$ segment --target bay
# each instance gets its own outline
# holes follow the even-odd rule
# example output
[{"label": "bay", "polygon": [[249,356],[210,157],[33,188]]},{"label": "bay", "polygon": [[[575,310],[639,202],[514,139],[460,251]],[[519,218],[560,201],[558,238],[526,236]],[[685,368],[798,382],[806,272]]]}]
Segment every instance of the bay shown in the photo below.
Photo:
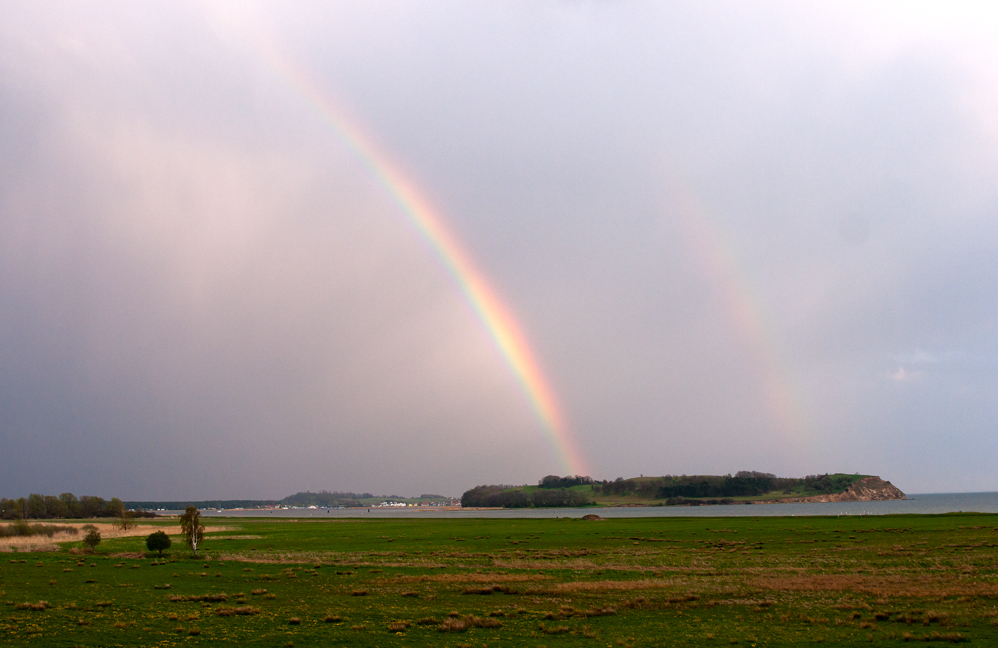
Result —
[{"label": "bay", "polygon": [[[773,504],[699,506],[550,508],[532,509],[470,510],[444,510],[434,507],[384,507],[325,509],[235,509],[225,510],[205,509],[200,512],[206,517],[311,518],[522,518],[546,518],[579,517],[589,514],[596,514],[608,518],[669,517],[812,516],[886,515],[905,514],[936,514],[962,512],[998,513],[998,492],[952,493],[912,494],[905,500],[858,502]],[[183,511],[158,511],[164,514],[179,514]]]}]

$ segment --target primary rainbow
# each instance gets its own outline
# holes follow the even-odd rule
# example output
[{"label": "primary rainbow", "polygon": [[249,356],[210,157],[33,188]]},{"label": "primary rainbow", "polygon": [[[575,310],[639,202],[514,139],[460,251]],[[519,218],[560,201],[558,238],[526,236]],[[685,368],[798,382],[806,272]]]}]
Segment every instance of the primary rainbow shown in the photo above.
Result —
[{"label": "primary rainbow", "polygon": [[586,466],[581,453],[567,425],[551,387],[515,318],[475,266],[455,236],[448,230],[439,214],[413,183],[336,104],[317,82],[264,39],[258,39],[258,43],[268,60],[315,109],[325,120],[336,135],[377,180],[436,253],[439,259],[462,291],[514,374],[529,402],[549,436],[567,474],[586,474]]}]

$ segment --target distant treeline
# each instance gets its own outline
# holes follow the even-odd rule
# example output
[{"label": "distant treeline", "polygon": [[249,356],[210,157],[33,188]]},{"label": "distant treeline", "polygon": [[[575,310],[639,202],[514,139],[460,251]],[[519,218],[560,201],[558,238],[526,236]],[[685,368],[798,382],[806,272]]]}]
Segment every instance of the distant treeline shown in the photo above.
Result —
[{"label": "distant treeline", "polygon": [[[123,502],[116,497],[106,502],[103,498],[92,496],[82,496],[78,498],[71,493],[64,493],[58,496],[34,494],[16,499],[0,498],[0,519],[51,519],[120,517],[126,508]],[[140,516],[153,515],[143,512],[136,512]]]},{"label": "distant treeline", "polygon": [[811,475],[803,478],[782,478],[770,473],[750,471],[741,471],[732,476],[697,475],[667,476],[654,478],[622,479],[594,483],[593,489],[596,494],[620,496],[631,495],[651,499],[702,498],[725,498],[763,495],[770,492],[820,494],[842,492],[861,476],[856,475],[834,474]]},{"label": "distant treeline", "polygon": [[370,493],[336,492],[324,491],[313,493],[309,491],[296,493],[281,500],[280,505],[303,507],[314,506],[324,508],[341,506],[348,507],[362,506],[361,499],[376,497]]},{"label": "distant treeline", "polygon": [[124,502],[127,509],[145,509],[152,510],[161,509],[182,511],[191,505],[200,510],[222,508],[226,509],[241,508],[258,508],[277,505],[279,502],[275,500],[205,500],[201,501],[187,500],[180,500],[176,501],[128,501]]},{"label": "distant treeline", "polygon": [[[362,499],[370,499],[378,497],[370,493],[332,492],[323,490],[317,493],[307,491],[294,494],[279,500],[212,500],[194,501],[190,500],[174,501],[164,501],[124,502],[127,508],[183,510],[190,506],[194,506],[199,509],[232,509],[241,508],[248,509],[278,506],[301,507],[313,506],[327,508],[340,506],[349,507],[364,506]],[[407,498],[393,495],[384,498],[398,500]],[[446,499],[441,496],[423,495],[422,498],[433,498]]]},{"label": "distant treeline", "polygon": [[592,503],[591,499],[584,494],[562,488],[546,488],[530,491],[523,491],[519,486],[499,485],[483,485],[474,488],[464,493],[461,499],[462,507],[492,507],[515,508],[546,507],[575,507],[584,506]]}]

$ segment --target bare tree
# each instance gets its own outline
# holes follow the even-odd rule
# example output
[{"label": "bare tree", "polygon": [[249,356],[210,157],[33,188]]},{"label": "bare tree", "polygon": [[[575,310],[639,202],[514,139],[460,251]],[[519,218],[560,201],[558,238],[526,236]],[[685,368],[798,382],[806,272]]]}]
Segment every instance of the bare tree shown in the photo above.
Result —
[{"label": "bare tree", "polygon": [[127,530],[135,526],[135,512],[126,510],[123,509],[115,524],[122,530]]},{"label": "bare tree", "polygon": [[197,558],[197,547],[203,540],[205,527],[201,521],[199,510],[193,506],[189,506],[180,518],[181,531],[185,538],[187,545],[191,547],[194,553]]}]

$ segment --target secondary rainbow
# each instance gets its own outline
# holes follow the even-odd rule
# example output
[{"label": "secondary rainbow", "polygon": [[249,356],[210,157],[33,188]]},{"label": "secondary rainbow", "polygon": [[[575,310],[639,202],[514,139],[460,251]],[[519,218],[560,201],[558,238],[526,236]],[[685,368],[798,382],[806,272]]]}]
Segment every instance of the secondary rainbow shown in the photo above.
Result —
[{"label": "secondary rainbow", "polygon": [[322,116],[333,132],[389,194],[411,223],[429,244],[463,293],[511,369],[529,402],[550,438],[565,471],[569,474],[588,474],[582,454],[570,431],[553,391],[516,319],[502,302],[431,204],[418,188],[364,132],[336,104],[319,83],[264,39],[257,39],[266,58],[311,106]]},{"label": "secondary rainbow", "polygon": [[665,181],[676,199],[672,205],[678,228],[706,275],[713,283],[745,348],[749,352],[758,371],[760,395],[778,431],[786,442],[797,444],[796,451],[810,454],[812,450],[812,430],[791,376],[792,372],[767,323],[764,309],[737,261],[737,256],[725,239],[716,221],[691,187],[677,178],[669,178]]}]

